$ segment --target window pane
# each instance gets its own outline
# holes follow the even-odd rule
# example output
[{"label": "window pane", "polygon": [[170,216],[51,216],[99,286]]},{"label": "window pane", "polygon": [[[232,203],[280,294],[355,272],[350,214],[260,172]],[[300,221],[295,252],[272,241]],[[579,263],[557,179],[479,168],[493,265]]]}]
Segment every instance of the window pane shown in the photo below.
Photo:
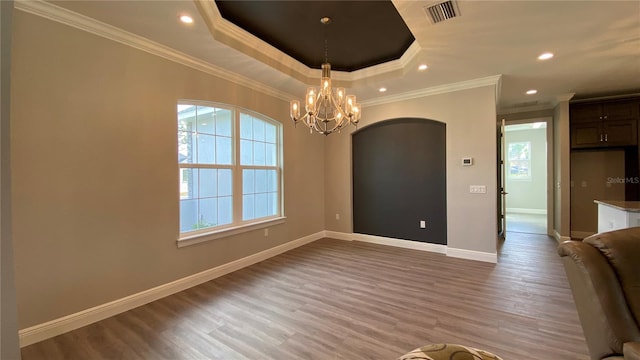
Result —
[{"label": "window pane", "polygon": [[267,191],[273,192],[278,190],[277,170],[266,170],[267,174]]},{"label": "window pane", "polygon": [[178,163],[194,163],[195,157],[195,138],[194,133],[190,132],[182,131],[178,131]]},{"label": "window pane", "polygon": [[216,136],[216,163],[223,165],[232,165],[232,145],[231,138],[226,137]]},{"label": "window pane", "polygon": [[202,198],[214,197],[217,196],[217,169],[200,169],[199,172],[200,176],[199,177],[199,197]]},{"label": "window pane", "polygon": [[232,196],[232,171],[229,169],[218,169],[218,196]]},{"label": "window pane", "polygon": [[197,224],[195,225],[198,227],[193,230],[217,226],[217,198],[210,198],[208,199],[199,199],[199,215]]},{"label": "window pane", "polygon": [[254,170],[250,169],[244,169],[243,172],[243,194],[250,194],[254,193]]},{"label": "window pane", "polygon": [[180,199],[193,199],[198,197],[198,183],[197,170],[190,168],[179,168],[180,184]]},{"label": "window pane", "polygon": [[272,192],[268,193],[268,214],[269,216],[276,215],[278,212],[278,193],[276,192]]},{"label": "window pane", "polygon": [[197,200],[180,200],[180,231],[183,232],[188,231],[192,231],[196,225],[197,221]]},{"label": "window pane", "polygon": [[276,146],[277,145],[268,143],[266,144],[265,165],[270,166],[276,166],[277,161],[276,154]]},{"label": "window pane", "polygon": [[253,118],[253,139],[259,141],[265,141],[265,125],[264,121],[257,119]]},{"label": "window pane", "polygon": [[211,134],[215,134],[213,111],[214,109],[210,107],[198,106],[197,109],[197,118],[196,125],[198,133]]},{"label": "window pane", "polygon": [[265,165],[265,143],[261,142],[255,142],[253,143],[254,151],[254,158],[253,160],[254,164],[252,165]]},{"label": "window pane", "polygon": [[275,144],[276,142],[276,126],[269,123],[265,122],[265,134],[266,142]]},{"label": "window pane", "polygon": [[198,134],[197,137],[198,148],[197,157],[197,162],[201,164],[215,164],[215,137],[211,135]]},{"label": "window pane", "polygon": [[255,170],[255,192],[258,193],[262,193],[267,192],[267,170]]},{"label": "window pane", "polygon": [[195,131],[196,107],[187,105],[178,105],[178,131],[186,131],[193,132]]},{"label": "window pane", "polygon": [[255,218],[254,213],[254,197],[253,193],[248,195],[243,195],[243,220],[250,220],[254,218]]},{"label": "window pane", "polygon": [[263,194],[256,194],[255,197],[255,217],[257,218],[264,217],[268,215],[268,197],[266,193],[261,193]]},{"label": "window pane", "polygon": [[229,195],[228,197],[222,197],[218,198],[218,225],[223,225],[232,223],[232,215],[233,211],[232,206],[232,199]]},{"label": "window pane", "polygon": [[253,119],[250,115],[240,113],[240,137],[243,139],[249,139],[249,140],[253,139]]},{"label": "window pane", "polygon": [[216,130],[216,134],[219,135],[228,137],[232,137],[232,111],[225,109],[217,109],[215,116]]},{"label": "window pane", "polygon": [[240,161],[241,165],[253,165],[253,150],[252,141],[246,140],[241,140],[240,143]]}]

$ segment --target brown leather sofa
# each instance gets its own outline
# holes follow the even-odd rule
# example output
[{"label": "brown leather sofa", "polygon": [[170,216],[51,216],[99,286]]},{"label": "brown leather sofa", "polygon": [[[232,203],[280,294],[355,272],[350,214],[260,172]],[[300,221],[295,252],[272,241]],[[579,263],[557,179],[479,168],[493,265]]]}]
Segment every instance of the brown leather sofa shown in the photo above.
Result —
[{"label": "brown leather sofa", "polygon": [[580,241],[567,241],[560,245],[558,252],[564,264],[589,350],[591,359],[596,360],[611,359],[640,360],[640,227],[636,227],[597,234]]}]

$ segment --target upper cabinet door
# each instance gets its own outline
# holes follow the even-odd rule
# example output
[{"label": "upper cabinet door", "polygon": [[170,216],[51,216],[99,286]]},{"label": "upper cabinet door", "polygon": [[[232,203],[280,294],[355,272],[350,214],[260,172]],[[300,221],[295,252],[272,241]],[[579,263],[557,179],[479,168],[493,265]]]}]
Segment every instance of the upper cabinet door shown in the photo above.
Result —
[{"label": "upper cabinet door", "polygon": [[584,122],[597,121],[602,120],[602,105],[599,103],[582,103],[578,104],[572,104],[570,108],[570,122]]},{"label": "upper cabinet door", "polygon": [[615,102],[607,102],[602,104],[602,112],[603,120],[620,120],[633,119],[637,117],[640,106],[640,102],[636,101],[617,101]]}]

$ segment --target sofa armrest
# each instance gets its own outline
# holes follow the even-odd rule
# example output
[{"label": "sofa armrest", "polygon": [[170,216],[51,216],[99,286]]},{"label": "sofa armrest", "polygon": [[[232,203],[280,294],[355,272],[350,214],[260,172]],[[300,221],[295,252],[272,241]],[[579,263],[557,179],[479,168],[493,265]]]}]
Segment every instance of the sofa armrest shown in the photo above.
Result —
[{"label": "sofa armrest", "polygon": [[623,354],[623,344],[640,338],[640,332],[630,311],[616,275],[606,259],[595,247],[580,241],[567,241],[558,247],[558,253],[562,258],[581,322],[589,350],[592,359],[600,359]]},{"label": "sofa armrest", "polygon": [[640,342],[626,342],[623,347],[624,359],[627,360],[640,360]]}]

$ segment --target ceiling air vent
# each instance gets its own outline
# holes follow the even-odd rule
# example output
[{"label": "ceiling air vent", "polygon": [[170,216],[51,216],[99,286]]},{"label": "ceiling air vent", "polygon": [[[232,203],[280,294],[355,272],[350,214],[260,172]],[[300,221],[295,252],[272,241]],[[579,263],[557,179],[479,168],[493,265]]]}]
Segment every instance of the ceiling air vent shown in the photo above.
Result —
[{"label": "ceiling air vent", "polygon": [[460,12],[458,7],[457,2],[451,0],[443,2],[437,3],[423,8],[432,24],[434,24],[456,17],[460,16]]}]

